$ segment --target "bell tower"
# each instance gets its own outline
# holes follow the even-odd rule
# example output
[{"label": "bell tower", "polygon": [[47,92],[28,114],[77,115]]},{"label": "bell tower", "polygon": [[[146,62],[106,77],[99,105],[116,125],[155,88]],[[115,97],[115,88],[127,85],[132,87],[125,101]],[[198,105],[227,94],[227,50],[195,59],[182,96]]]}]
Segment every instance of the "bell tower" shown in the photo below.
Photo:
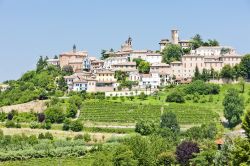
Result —
[{"label": "bell tower", "polygon": [[172,44],[178,44],[179,40],[178,30],[174,29],[175,30],[171,30],[172,42]]}]

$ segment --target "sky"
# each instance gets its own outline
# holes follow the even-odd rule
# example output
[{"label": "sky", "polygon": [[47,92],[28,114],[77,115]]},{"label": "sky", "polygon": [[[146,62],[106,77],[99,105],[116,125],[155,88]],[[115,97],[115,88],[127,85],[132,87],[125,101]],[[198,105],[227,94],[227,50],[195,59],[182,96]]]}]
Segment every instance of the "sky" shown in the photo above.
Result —
[{"label": "sky", "polygon": [[197,33],[201,35],[203,39],[217,39],[221,45],[232,46],[241,54],[250,53],[250,0],[144,0],[59,0],[0,0],[0,82],[12,79],[17,79],[26,71],[34,69],[39,56],[47,56],[52,57],[66,51],[70,51],[75,43],[78,50],[87,50],[90,56],[100,57],[101,50],[113,48],[117,51],[123,42],[131,35],[134,49],[144,49],[159,50],[159,41],[164,38],[170,38],[170,33],[171,29],[179,29],[179,33],[180,39],[189,39]]}]

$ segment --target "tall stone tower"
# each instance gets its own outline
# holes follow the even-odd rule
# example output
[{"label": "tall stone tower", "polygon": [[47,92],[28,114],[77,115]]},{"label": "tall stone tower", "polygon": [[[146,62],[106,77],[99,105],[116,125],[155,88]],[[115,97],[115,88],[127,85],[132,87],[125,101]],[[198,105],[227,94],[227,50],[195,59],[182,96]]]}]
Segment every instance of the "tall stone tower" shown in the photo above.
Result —
[{"label": "tall stone tower", "polygon": [[76,53],[76,45],[74,43],[73,48],[73,53]]},{"label": "tall stone tower", "polygon": [[178,44],[179,40],[178,30],[174,29],[176,30],[171,30],[172,42],[172,44]]}]

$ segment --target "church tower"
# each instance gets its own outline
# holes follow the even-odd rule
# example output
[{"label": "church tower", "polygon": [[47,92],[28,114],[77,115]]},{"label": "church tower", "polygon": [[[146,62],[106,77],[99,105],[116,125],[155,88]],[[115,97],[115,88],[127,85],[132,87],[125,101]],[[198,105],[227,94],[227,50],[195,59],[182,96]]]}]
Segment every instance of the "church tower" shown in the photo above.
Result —
[{"label": "church tower", "polygon": [[172,44],[178,44],[179,43],[179,39],[178,30],[171,30],[172,42]]}]

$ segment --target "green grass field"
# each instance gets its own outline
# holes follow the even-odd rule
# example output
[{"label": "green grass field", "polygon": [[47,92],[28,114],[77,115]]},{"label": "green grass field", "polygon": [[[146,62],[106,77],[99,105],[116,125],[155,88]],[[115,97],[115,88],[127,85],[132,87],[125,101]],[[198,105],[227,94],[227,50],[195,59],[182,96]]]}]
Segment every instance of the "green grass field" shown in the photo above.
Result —
[{"label": "green grass field", "polygon": [[92,164],[93,160],[91,157],[85,157],[81,158],[50,158],[32,159],[20,161],[16,161],[0,162],[0,166],[89,166]]}]

